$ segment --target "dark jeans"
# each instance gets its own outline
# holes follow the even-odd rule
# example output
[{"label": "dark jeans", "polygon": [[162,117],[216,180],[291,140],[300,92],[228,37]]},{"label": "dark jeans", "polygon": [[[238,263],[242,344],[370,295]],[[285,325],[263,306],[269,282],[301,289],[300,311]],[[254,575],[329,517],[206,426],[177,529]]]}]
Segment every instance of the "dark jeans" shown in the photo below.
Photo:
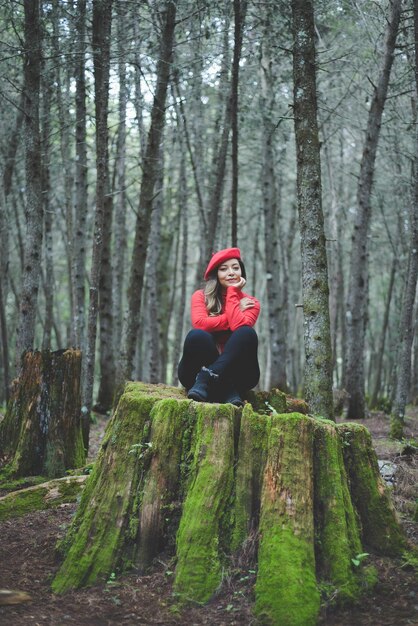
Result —
[{"label": "dark jeans", "polygon": [[222,354],[218,353],[215,340],[211,333],[195,329],[190,331],[186,337],[184,344],[183,355],[178,367],[178,377],[183,386],[189,389],[193,386],[197,374],[204,365],[220,376],[219,381],[236,387],[238,391],[242,393],[254,387],[258,382],[260,373],[257,355],[258,338],[254,329],[249,326],[243,326],[232,332],[226,343]]}]

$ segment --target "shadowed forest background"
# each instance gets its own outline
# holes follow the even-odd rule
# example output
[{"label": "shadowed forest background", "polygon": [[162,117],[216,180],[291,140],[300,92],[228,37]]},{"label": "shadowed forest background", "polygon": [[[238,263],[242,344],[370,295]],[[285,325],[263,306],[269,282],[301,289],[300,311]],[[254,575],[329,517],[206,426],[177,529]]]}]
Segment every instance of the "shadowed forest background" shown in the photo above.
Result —
[{"label": "shadowed forest background", "polygon": [[[83,356],[83,406],[109,412],[118,381],[128,378],[177,384],[176,367],[189,322],[189,299],[213,250],[234,244],[241,247],[251,290],[263,303],[257,328],[260,340],[261,389],[277,386],[304,395],[304,357],[300,238],[298,222],[292,62],[293,43],[291,5],[284,2],[210,1],[169,3],[53,0],[25,5],[14,0],[1,6],[1,135],[0,262],[1,370],[0,402],[5,404],[21,353],[29,349],[81,348]],[[315,41],[317,60],[317,111],[321,152],[322,198],[328,267],[334,387],[347,399],[350,417],[364,417],[368,405],[389,407],[396,396],[406,331],[408,335],[406,384],[408,401],[417,398],[417,344],[413,343],[416,316],[404,299],[416,288],[408,283],[416,238],[416,100],[413,7],[411,2],[315,2]],[[409,326],[402,313],[409,308]]]}]

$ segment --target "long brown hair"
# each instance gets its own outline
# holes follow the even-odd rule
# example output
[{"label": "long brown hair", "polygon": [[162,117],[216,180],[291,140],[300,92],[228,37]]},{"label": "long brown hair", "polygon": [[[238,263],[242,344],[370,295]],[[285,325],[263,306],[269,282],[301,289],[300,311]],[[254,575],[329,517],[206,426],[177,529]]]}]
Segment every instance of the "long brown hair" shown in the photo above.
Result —
[{"label": "long brown hair", "polygon": [[[209,276],[208,280],[206,282],[203,290],[204,292],[206,306],[209,316],[216,316],[220,314],[222,310],[223,298],[222,299],[223,293],[222,288],[218,280],[217,271],[217,267]],[[246,280],[246,272],[245,267],[241,259],[237,259],[241,269],[241,274]]]}]

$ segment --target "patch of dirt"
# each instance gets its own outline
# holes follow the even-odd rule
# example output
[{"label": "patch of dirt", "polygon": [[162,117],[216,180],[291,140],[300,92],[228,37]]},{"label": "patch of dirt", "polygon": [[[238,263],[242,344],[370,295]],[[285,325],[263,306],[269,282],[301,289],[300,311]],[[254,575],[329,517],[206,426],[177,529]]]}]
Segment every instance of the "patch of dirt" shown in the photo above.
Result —
[{"label": "patch of dirt", "polygon": [[[0,606],[0,626],[69,626],[129,626],[146,625],[177,626],[186,624],[192,626],[231,626],[236,625],[255,626],[257,622],[251,612],[255,579],[254,570],[237,569],[224,582],[218,595],[207,605],[190,607],[181,611],[177,608],[172,593],[172,563],[163,557],[156,563],[153,572],[146,576],[133,573],[94,587],[56,596],[50,592],[50,583],[59,565],[55,550],[56,543],[65,533],[75,509],[75,505],[63,505],[55,509],[34,513],[0,524],[0,589],[16,589],[31,594],[32,601],[20,605]],[[323,626],[395,626],[418,625],[418,573],[399,559],[369,557],[367,563],[375,565],[378,573],[378,583],[372,591],[362,597],[357,606],[337,609],[324,605],[318,622]],[[418,547],[418,524],[412,520],[416,500],[418,496],[418,456],[398,456],[403,448],[388,439],[389,418],[381,412],[362,422],[370,429],[380,457],[394,464],[394,502],[411,543]],[[90,460],[96,455],[108,419],[99,416],[91,429]],[[408,422],[408,437],[417,437],[418,418],[415,414]]]}]

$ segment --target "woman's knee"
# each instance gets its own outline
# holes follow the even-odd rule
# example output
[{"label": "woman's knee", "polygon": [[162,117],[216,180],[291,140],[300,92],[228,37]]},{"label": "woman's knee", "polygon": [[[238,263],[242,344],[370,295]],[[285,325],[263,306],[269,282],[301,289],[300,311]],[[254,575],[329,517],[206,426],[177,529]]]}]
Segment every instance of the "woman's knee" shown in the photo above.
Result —
[{"label": "woman's knee", "polygon": [[188,332],[185,339],[184,347],[191,348],[197,345],[207,344],[208,345],[213,344],[213,340],[212,336],[209,332],[198,329],[193,329]]},{"label": "woman's knee", "polygon": [[253,327],[249,326],[241,326],[233,332],[233,335],[237,337],[241,340],[256,346],[258,345],[258,337],[256,332]]}]

